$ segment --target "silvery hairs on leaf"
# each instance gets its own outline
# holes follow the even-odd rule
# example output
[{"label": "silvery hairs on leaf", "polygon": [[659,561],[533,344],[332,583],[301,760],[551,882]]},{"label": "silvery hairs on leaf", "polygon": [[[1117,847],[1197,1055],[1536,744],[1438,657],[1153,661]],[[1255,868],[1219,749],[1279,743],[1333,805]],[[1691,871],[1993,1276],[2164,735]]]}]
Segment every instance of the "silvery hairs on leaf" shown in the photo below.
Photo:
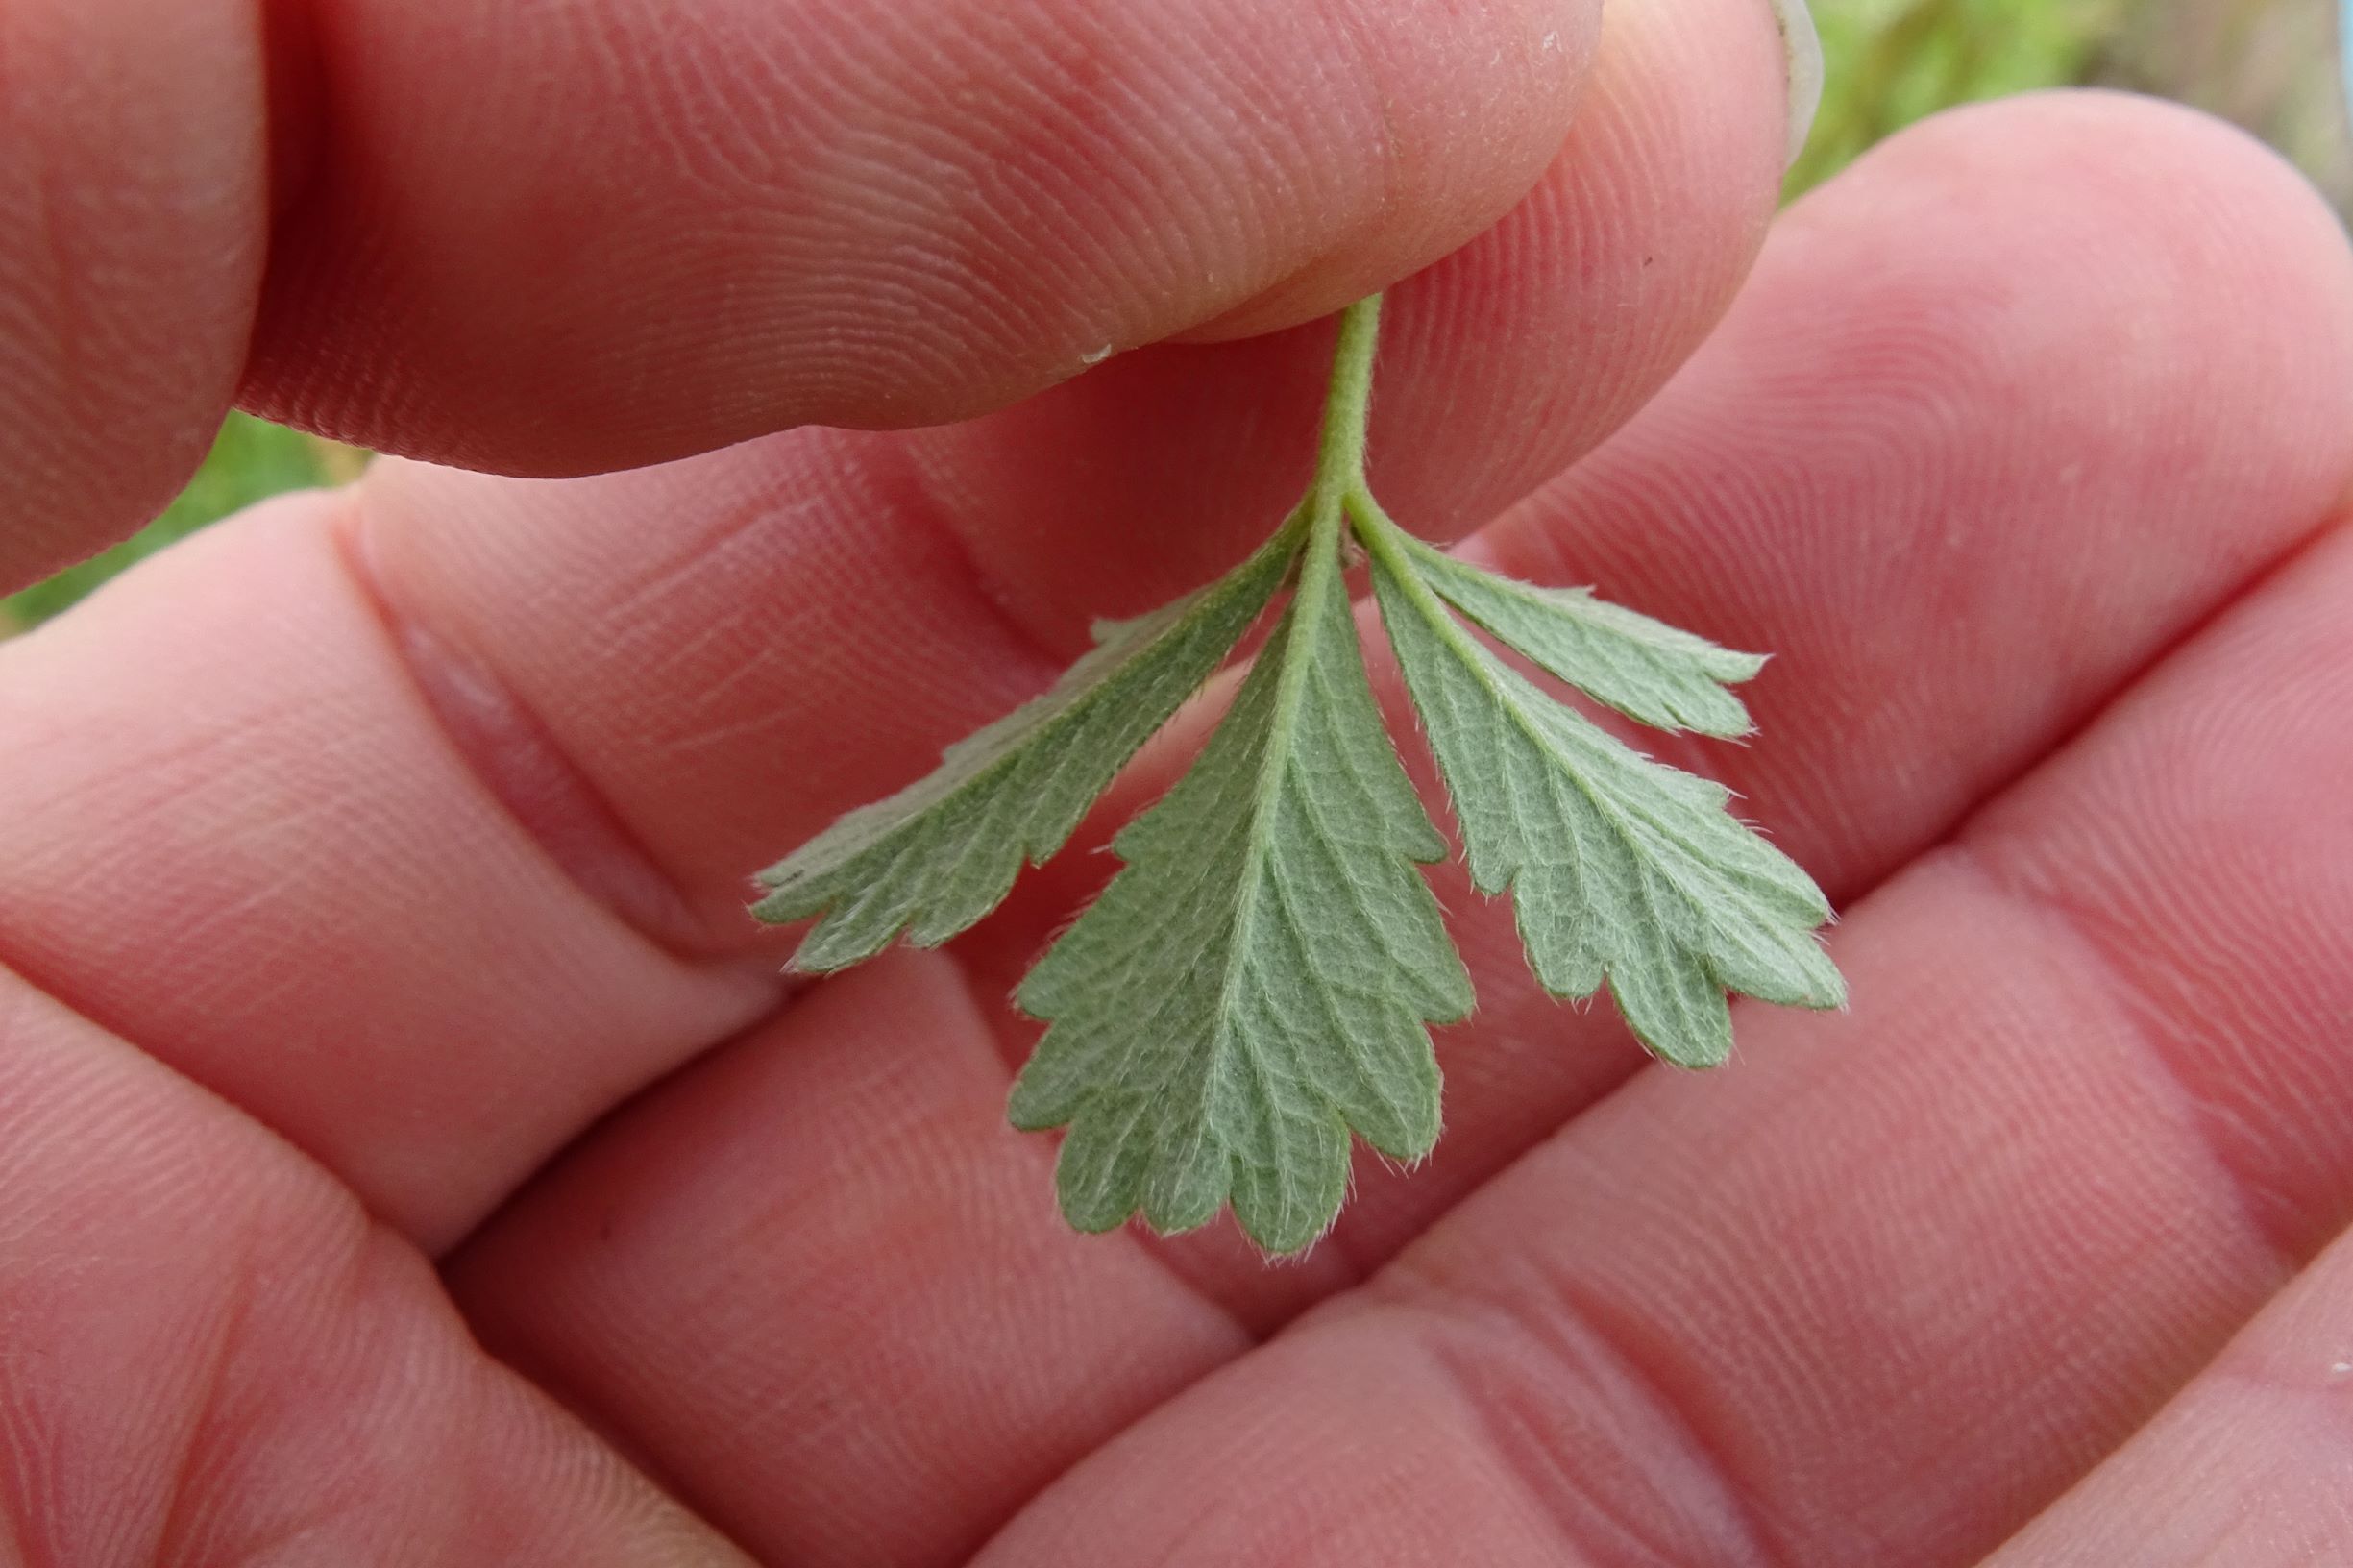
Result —
[{"label": "silvery hairs on leaf", "polygon": [[1561,997],[1588,996],[1606,982],[1628,1024],[1648,1048],[1676,1065],[1718,1066],[1731,1051],[1728,990],[1784,1004],[1826,1009],[1844,1004],[1844,983],[1812,933],[1831,917],[1826,898],[1799,867],[1730,815],[1723,787],[1643,757],[1517,673],[1453,618],[1447,601],[1461,605],[1507,644],[1563,679],[1634,716],[1726,732],[1745,727],[1745,713],[1699,699],[1697,687],[1757,664],[1624,610],[1492,578],[1473,587],[1473,569],[1418,546],[1368,502],[1353,509],[1357,533],[1369,554],[1383,620],[1454,803],[1476,887],[1490,897],[1510,891],[1518,928],[1539,983]]},{"label": "silvery hairs on leaf", "polygon": [[1274,539],[1224,578],[1148,616],[1098,628],[1098,646],[1049,693],[948,750],[937,772],[887,800],[853,812],[766,874],[756,915],[776,923],[821,916],[793,960],[802,970],[836,970],[899,939],[932,946],[968,928],[1005,897],[1020,869],[1058,851],[1120,769],[1213,674],[1297,573],[1291,602],[1200,757],[1168,794],[1114,841],[1125,866],[1023,981],[1016,1001],[1049,1026],[1014,1088],[1012,1119],[1028,1130],[1067,1126],[1057,1177],[1063,1211],[1079,1229],[1107,1230],[1137,1213],[1163,1232],[1202,1225],[1229,1202],[1247,1234],[1269,1253],[1304,1248],[1329,1228],[1345,1195],[1353,1133],[1399,1161],[1426,1155],[1439,1132],[1439,1079],[1427,1026],[1466,1016],[1472,988],[1416,864],[1447,853],[1399,764],[1369,686],[1340,570],[1348,532],[1365,549],[1383,619],[1456,807],[1475,886],[1491,897],[1508,891],[1535,975],[1556,995],[1585,997],[1606,984],[1637,1038],[1669,1062],[1695,1066],[1724,1062],[1731,1046],[1728,991],[1812,1008],[1839,1005],[1844,985],[1813,936],[1830,911],[1805,873],[1731,816],[1722,787],[1646,759],[1523,676],[1470,626],[1604,705],[1653,727],[1734,737],[1750,721],[1730,690],[1764,664],[1579,591],[1520,584],[1444,554],[1390,523],[1366,489],[1364,457],[1379,296],[1343,313],[1314,483]]},{"label": "silvery hairs on leaf", "polygon": [[1416,863],[1448,853],[1396,757],[1370,689],[1339,570],[1337,511],[1310,542],[1295,599],[1204,752],[1170,793],[1115,839],[1125,868],[1019,987],[1018,1005],[1051,1024],[1017,1082],[1010,1112],[1017,1127],[1069,1126],[1057,1169],[1065,1215],[1082,1231],[1109,1230],[1139,1210],[1156,1230],[1180,1232],[1208,1222],[1230,1198],[1240,1226],[1270,1254],[1302,1249],[1329,1228],[1346,1193],[1352,1128],[1384,1154],[1409,1161],[1429,1152],[1439,1129],[1439,1076],[1424,1022],[1460,1019],[1473,1003],[1470,983]]},{"label": "silvery hairs on leaf", "polygon": [[1733,738],[1752,728],[1745,707],[1726,686],[1753,678],[1767,663],[1765,656],[1728,650],[1703,638],[1596,598],[1587,588],[1544,588],[1490,574],[1393,527],[1392,539],[1429,588],[1499,641],[1597,701],[1651,727]]},{"label": "silvery hairs on leaf", "polygon": [[760,919],[779,924],[824,914],[795,955],[794,967],[820,973],[871,958],[902,934],[917,946],[935,946],[972,925],[1004,899],[1024,862],[1040,863],[1065,845],[1091,805],[1139,749],[1212,674],[1265,609],[1297,557],[1306,529],[1295,521],[1222,579],[1142,617],[1097,625],[1097,645],[1047,693],[948,749],[937,771],[885,800],[855,810],[757,879],[768,894],[751,911]]}]

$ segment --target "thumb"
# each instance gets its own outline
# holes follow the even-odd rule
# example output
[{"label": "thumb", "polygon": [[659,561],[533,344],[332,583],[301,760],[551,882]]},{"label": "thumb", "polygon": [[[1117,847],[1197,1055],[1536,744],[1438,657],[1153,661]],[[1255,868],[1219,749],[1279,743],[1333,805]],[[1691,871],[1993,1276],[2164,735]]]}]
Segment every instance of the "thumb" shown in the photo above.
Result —
[{"label": "thumb", "polygon": [[637,466],[802,423],[893,426],[944,421],[1013,402],[1115,351],[1220,318],[1280,290],[1273,326],[1318,315],[1433,260],[1495,220],[1535,181],[1561,141],[1598,26],[1600,0],[586,0],[558,7],[500,0],[330,0],[303,9],[217,0],[25,0],[0,20],[0,71],[14,124],[0,141],[0,450],[10,473],[30,476],[0,533],[0,576],[14,581],[125,532],[184,478],[234,386],[253,409],[387,451],[507,472],[551,474]]}]

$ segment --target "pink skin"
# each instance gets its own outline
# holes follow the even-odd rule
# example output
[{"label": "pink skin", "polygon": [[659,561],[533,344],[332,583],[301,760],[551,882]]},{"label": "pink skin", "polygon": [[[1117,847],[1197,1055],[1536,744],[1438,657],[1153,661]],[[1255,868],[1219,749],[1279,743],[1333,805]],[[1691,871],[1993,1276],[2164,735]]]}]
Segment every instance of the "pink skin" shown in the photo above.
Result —
[{"label": "pink skin", "polygon": [[[1,18],[0,409],[0,452],[30,496],[0,533],[0,579],[95,546],[174,483],[231,389],[403,450],[525,472],[591,468],[713,447],[801,419],[885,427],[1005,405],[969,423],[899,435],[800,431],[610,478],[522,481],[389,462],[353,492],[275,502],[169,555],[0,658],[0,1563],[1136,1564],[1717,1563],[2336,1563],[2353,1550],[2341,1473],[2353,1339],[2353,257],[2319,202],[2257,147],[2182,111],[2108,97],[2047,97],[1952,115],[1901,137],[1765,233],[1783,132],[1771,13],[1749,0],[1571,3],[895,7],[896,33],[835,6],[579,7],[527,37],[508,6],[320,3],[302,12],[152,0],[44,0]],[[1704,1078],[1649,1068],[1611,1018],[1535,995],[1500,911],[1441,875],[1483,1005],[1444,1039],[1448,1137],[1418,1172],[1364,1164],[1341,1229],[1302,1264],[1266,1270],[1232,1236],[1074,1237],[1052,1213],[1049,1143],[1005,1128],[1010,979],[1102,868],[1068,856],[963,943],[796,989],[734,909],[745,872],[1047,680],[1094,614],[1130,611],[1231,561],[1288,499],[1328,329],[1259,336],[1405,275],[1380,385],[1379,484],[1410,520],[1530,576],[1578,582],[1778,658],[1752,690],[1760,738],[1671,750],[1722,775],[1841,901],[1850,1014],[1739,1013],[1740,1061]],[[192,87],[189,59],[248,62],[243,94]],[[1095,348],[1180,336],[1049,391]],[[957,208],[976,167],[1029,175]],[[1198,27],[1144,50],[1105,29]]]}]

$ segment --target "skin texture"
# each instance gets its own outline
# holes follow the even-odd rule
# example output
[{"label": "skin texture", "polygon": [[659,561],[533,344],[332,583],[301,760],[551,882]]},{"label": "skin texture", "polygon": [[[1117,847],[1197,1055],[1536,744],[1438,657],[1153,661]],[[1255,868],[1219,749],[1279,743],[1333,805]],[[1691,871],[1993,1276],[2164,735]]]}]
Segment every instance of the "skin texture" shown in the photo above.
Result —
[{"label": "skin texture", "polygon": [[[801,429],[604,478],[509,479],[392,461],[358,488],[273,502],[133,573],[63,621],[0,648],[0,1563],[1681,1565],[2342,1561],[2353,1536],[2341,1480],[2353,1382],[2353,267],[2339,229],[2288,170],[2238,135],[2172,108],[2063,95],[1940,118],[1900,138],[1767,229],[1783,143],[1779,42],[1769,7],[1680,0],[1590,6],[974,7],[809,78],[828,8],[714,8],[676,57],[618,3],[503,33],[526,7],[314,6],[272,43],[250,15],[255,92],[213,128],[66,120],[151,101],[156,17],[202,10],[54,1],[11,10],[11,98],[52,153],[32,215],[125,205],[219,228],[197,249],[125,222],[55,233],[77,282],[43,292],[26,222],[0,226],[0,398],[31,407],[63,366],[91,389],[1,535],[0,576],[96,547],[185,465],[161,424],[200,429],[240,380],[256,403],[413,452],[522,473],[714,449],[779,424],[966,423],[904,433]],[[1028,1035],[1002,1001],[1037,946],[1102,875],[1085,853],[948,950],[790,987],[737,909],[744,874],[1042,686],[1099,614],[1125,614],[1202,579],[1262,536],[1296,486],[1329,328],[1251,336],[1400,278],[1383,360],[1375,478],[1393,510],[1524,576],[1610,596],[1777,659],[1750,691],[1761,735],[1666,748],[1722,777],[1841,903],[1846,1015],[1740,1009],[1735,1065],[1704,1078],[1648,1066],[1606,1011],[1558,1009],[1533,991],[1507,914],[1439,874],[1483,1005],[1441,1039],[1449,1131],[1423,1168],[1362,1164],[1342,1227],[1304,1263],[1261,1267],[1226,1229],[1080,1238],[1053,1212],[1048,1141],[1010,1132],[1005,1088]],[[1284,99],[1257,118],[1041,96],[1030,71],[1146,11],[1210,30],[1152,55],[1149,86],[1192,104],[1252,70],[1356,70],[1385,86],[1390,139]],[[1068,221],[895,206],[890,180],[764,185],[817,147],[920,184],[942,147],[1032,149]],[[143,138],[245,156],[267,179],[175,173]],[[78,355],[127,322],[193,356]],[[1147,796],[1183,748],[1147,756],[1124,801]],[[912,253],[944,293],[882,288]]]}]

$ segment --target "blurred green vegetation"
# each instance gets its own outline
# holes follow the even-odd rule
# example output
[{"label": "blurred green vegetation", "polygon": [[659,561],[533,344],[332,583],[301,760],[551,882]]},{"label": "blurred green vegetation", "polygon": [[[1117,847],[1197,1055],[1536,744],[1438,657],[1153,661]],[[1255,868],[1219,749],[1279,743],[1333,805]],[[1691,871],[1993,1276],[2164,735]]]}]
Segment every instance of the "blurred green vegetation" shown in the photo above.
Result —
[{"label": "blurred green vegetation", "polygon": [[2104,41],[2115,34],[2129,8],[2128,0],[1814,0],[1827,65],[1823,108],[1805,152],[1790,175],[1789,191],[1794,195],[1831,176],[1879,140],[1913,122],[1953,105],[2085,81]]},{"label": "blurred green vegetation", "polygon": [[312,437],[241,414],[231,415],[204,465],[162,515],[133,538],[0,602],[0,630],[28,627],[61,612],[128,567],[204,527],[253,502],[285,491],[329,482],[334,451]]},{"label": "blurred green vegetation", "polygon": [[[1821,182],[1892,132],[1949,105],[2095,79],[2192,98],[2250,124],[2296,153],[2343,200],[2348,180],[2341,109],[2326,60],[2331,0],[1813,0],[1828,63],[1825,103],[1807,150],[1789,179],[1792,195]],[[350,478],[357,455],[240,415],[231,417],[209,460],[181,498],[144,534],[0,605],[0,635],[56,614],[117,572],[228,512],[282,490]],[[2285,57],[2305,107],[2292,126],[2277,110],[2293,97],[2278,65]]]}]

